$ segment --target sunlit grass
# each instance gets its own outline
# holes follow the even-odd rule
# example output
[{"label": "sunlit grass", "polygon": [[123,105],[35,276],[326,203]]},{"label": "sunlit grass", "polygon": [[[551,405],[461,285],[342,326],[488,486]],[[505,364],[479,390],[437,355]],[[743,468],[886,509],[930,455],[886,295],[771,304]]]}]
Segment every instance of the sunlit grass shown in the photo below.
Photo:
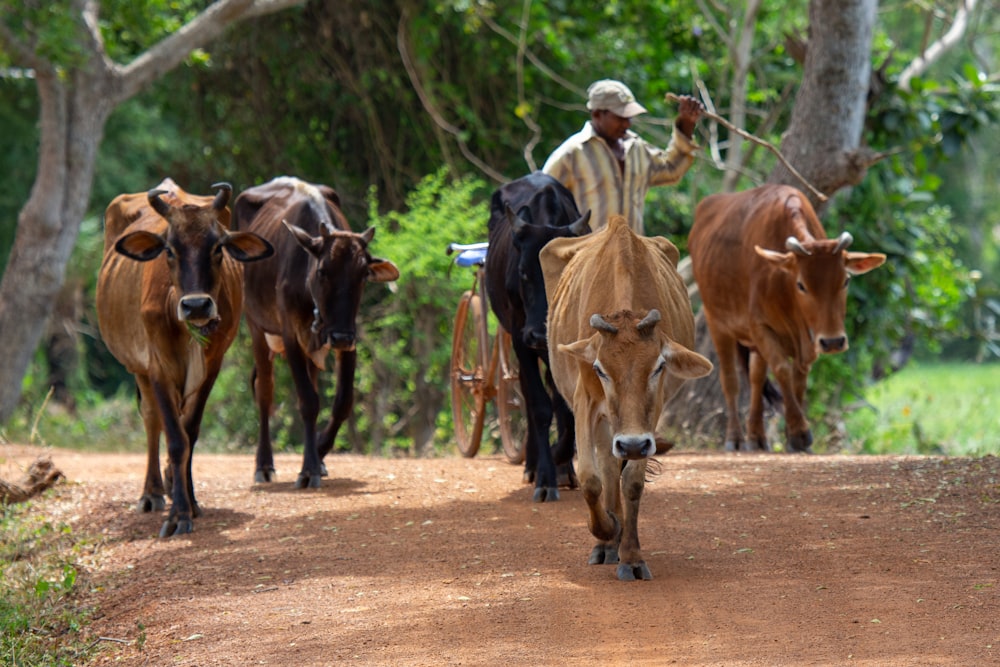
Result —
[{"label": "sunlit grass", "polygon": [[876,453],[969,455],[1000,454],[1000,364],[943,363],[913,363],[898,373],[870,388],[865,396],[869,405],[854,412],[847,417],[847,430],[853,451]]}]

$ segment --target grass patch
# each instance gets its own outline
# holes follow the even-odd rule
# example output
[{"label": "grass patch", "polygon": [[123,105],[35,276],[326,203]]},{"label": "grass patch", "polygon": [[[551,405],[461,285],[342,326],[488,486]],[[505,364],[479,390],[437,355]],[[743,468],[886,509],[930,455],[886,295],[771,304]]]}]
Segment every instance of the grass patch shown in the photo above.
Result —
[{"label": "grass patch", "polygon": [[0,664],[15,666],[68,666],[78,664],[95,649],[85,642],[82,634],[90,613],[78,605],[79,569],[76,559],[88,546],[74,535],[68,525],[52,522],[39,514],[31,501],[0,507],[0,637]]},{"label": "grass patch", "polygon": [[868,405],[850,413],[846,419],[851,451],[876,454],[941,454],[954,456],[1000,454],[1000,365],[963,363],[913,363],[887,379],[869,388],[865,397]]}]

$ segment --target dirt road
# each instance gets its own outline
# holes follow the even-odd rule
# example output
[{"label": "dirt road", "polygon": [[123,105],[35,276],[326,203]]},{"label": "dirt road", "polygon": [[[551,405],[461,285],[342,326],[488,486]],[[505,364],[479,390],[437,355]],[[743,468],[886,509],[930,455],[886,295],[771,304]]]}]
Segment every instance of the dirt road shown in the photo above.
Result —
[{"label": "dirt road", "polygon": [[[344,456],[328,459],[330,476],[319,491],[296,491],[291,486],[301,462],[295,455],[278,457],[279,483],[254,486],[252,455],[194,455],[195,492],[204,511],[190,537],[157,539],[162,517],[134,512],[143,474],[143,457],[46,449],[67,477],[39,506],[72,525],[75,534],[101,535],[101,545],[88,564],[89,602],[99,609],[88,631],[95,637],[113,638],[90,665],[533,665],[641,665],[732,666],[755,665],[986,665],[1000,662],[1000,460],[831,456],[733,455],[675,452],[662,457],[662,473],[646,487],[638,530],[654,580],[619,583],[613,566],[587,566],[591,542],[580,492],[567,490],[557,503],[533,504],[519,469],[496,457],[391,460]],[[0,462],[26,464],[40,453],[39,449],[0,444]]]}]

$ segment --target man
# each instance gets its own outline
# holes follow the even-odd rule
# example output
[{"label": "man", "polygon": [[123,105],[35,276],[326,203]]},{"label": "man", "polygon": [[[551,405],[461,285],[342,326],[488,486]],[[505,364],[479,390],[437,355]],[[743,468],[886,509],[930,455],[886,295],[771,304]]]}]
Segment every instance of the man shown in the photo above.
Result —
[{"label": "man", "polygon": [[592,211],[591,226],[595,231],[606,224],[612,214],[624,215],[634,231],[644,235],[643,214],[646,195],[650,187],[677,183],[693,163],[693,153],[698,147],[693,141],[694,128],[705,107],[691,96],[680,96],[679,111],[669,144],[665,150],[652,145],[630,130],[632,118],[647,111],[635,98],[629,88],[619,81],[605,79],[593,83],[588,89],[587,107],[592,115],[581,131],[570,137],[550,155],[542,170],[564,184],[573,194],[580,211]]}]

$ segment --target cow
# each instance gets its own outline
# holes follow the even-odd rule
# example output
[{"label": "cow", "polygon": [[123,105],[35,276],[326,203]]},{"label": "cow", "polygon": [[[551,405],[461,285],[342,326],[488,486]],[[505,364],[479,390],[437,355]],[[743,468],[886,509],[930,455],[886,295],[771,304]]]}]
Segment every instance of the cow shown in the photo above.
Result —
[{"label": "cow", "polygon": [[685,380],[705,376],[712,370],[711,362],[690,349],[695,343],[694,317],[686,288],[676,269],[679,252],[666,238],[640,236],[631,230],[624,216],[614,215],[603,229],[578,239],[553,239],[540,253],[549,308],[548,346],[556,388],[569,400],[575,420],[580,485],[589,510],[588,527],[598,541],[589,555],[589,564],[618,563],[617,578],[624,581],[653,578],[641,552],[637,531],[639,507],[649,458],[656,452],[656,428],[667,402]]},{"label": "cow", "polygon": [[[489,249],[486,260],[486,288],[490,305],[501,326],[512,335],[513,348],[519,364],[519,381],[525,404],[527,427],[524,482],[535,482],[534,502],[558,501],[559,477],[565,477],[565,485],[574,486],[576,482],[573,466],[575,435],[571,409],[553,385],[549,364],[546,331],[547,303],[538,252],[553,238],[576,237],[590,232],[589,223],[590,211],[581,216],[570,191],[554,178],[540,172],[535,172],[499,187],[491,197],[489,225]],[[553,415],[557,425],[557,441],[555,458],[550,445],[549,436]],[[543,380],[540,362],[546,366]]]},{"label": "cow", "polygon": [[[285,354],[295,386],[304,430],[303,465],[295,483],[295,488],[319,488],[326,469],[323,460],[333,445],[337,432],[353,410],[357,331],[356,322],[366,282],[389,282],[399,278],[399,271],[391,261],[371,256],[369,249],[376,230],[372,227],[361,233],[353,232],[341,210],[339,195],[329,186],[309,183],[295,177],[283,176],[243,191],[234,203],[234,228],[258,233],[276,247],[274,260],[248,267],[245,273],[246,319],[252,340],[254,363],[251,382],[259,413],[259,434],[256,455],[255,483],[273,482],[275,473],[269,423],[274,395],[274,354]],[[319,412],[318,373],[326,368],[327,357],[332,349],[337,370],[336,391],[330,419],[320,433],[316,433]]]},{"label": "cow", "polygon": [[[738,193],[712,194],[698,203],[688,241],[694,278],[699,288],[706,322],[718,355],[720,382],[725,397],[727,420],[724,447],[727,451],[769,451],[763,417],[763,394],[769,368],[778,382],[783,398],[788,452],[810,452],[812,434],[804,414],[808,371],[820,354],[843,352],[849,346],[844,327],[847,289],[851,276],[863,274],[881,265],[887,257],[880,253],[847,252],[853,237],[845,231],[836,239],[828,239],[809,200],[798,190],[788,185],[769,184]],[[740,368],[745,368],[751,393],[745,440],[737,404]]]},{"label": "cow", "polygon": [[232,189],[227,182],[211,186],[219,191],[214,197],[188,194],[168,178],[147,193],[124,194],[115,198],[105,210],[104,253],[98,277],[96,301],[100,334],[108,349],[135,378],[147,443],[147,462],[144,489],[137,508],[144,513],[165,509],[164,484],[158,459],[160,432],[165,432],[169,465],[167,470],[172,506],[159,534],[163,538],[192,532],[194,518],[201,514],[193,489],[191,461],[206,402],[219,372],[224,354],[237,334],[243,302],[242,264],[267,258],[274,252],[270,244],[256,235],[229,231],[230,215],[227,205]]}]

